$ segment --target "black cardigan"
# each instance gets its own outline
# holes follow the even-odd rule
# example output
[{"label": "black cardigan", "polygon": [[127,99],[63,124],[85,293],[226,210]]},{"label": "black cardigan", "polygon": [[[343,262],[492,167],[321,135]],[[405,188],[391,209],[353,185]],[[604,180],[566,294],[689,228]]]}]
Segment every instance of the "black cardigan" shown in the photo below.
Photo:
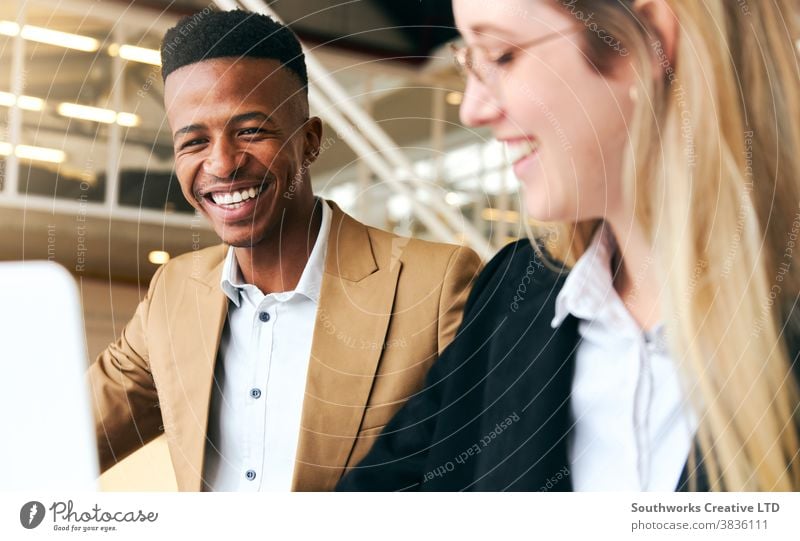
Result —
[{"label": "black cardigan", "polygon": [[[546,269],[527,239],[506,246],[488,264],[477,279],[465,307],[464,319],[455,339],[429,371],[423,390],[411,398],[384,428],[365,459],[347,473],[336,487],[341,491],[384,491],[401,490],[456,491],[465,490],[572,491],[567,442],[572,425],[570,399],[574,368],[574,356],[579,340],[576,319],[569,315],[557,329],[551,328],[556,298],[567,276]],[[701,466],[694,472],[698,490],[708,490],[707,482]],[[677,489],[688,488],[688,460]]]}]

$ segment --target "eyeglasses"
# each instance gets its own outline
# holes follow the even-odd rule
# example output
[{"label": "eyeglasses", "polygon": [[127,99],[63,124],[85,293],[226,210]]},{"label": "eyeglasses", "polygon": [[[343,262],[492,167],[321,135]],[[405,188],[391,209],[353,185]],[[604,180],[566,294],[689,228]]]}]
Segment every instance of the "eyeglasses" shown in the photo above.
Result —
[{"label": "eyeglasses", "polygon": [[486,48],[477,46],[472,47],[468,46],[458,47],[454,44],[450,45],[453,54],[456,67],[462,77],[466,80],[469,74],[474,75],[482,84],[491,87],[496,84],[498,72],[507,68],[515,58],[515,53],[549,42],[559,37],[573,34],[582,29],[578,26],[574,26],[562,31],[553,33],[538,37],[526,43],[511,46],[498,54],[492,54]]}]

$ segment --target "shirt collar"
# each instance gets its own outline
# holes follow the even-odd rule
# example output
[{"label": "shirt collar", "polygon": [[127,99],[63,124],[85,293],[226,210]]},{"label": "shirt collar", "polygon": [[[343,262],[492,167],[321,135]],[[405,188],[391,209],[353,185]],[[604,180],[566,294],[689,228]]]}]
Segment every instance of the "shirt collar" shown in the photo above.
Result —
[{"label": "shirt collar", "polygon": [[[313,248],[305,267],[296,287],[293,291],[279,293],[281,300],[287,300],[295,294],[301,294],[318,304],[321,289],[321,285],[324,272],[324,264],[332,217],[332,212],[327,201],[317,198],[322,208],[322,218],[319,232]],[[239,308],[242,294],[247,286],[256,287],[244,282],[238,263],[235,257],[234,249],[231,245],[228,250],[221,274],[220,287],[227,297]]]},{"label": "shirt collar", "polygon": [[227,297],[238,307],[240,303],[239,289],[244,286],[243,281],[235,255],[233,246],[229,246],[223,266],[220,286]]},{"label": "shirt collar", "polygon": [[555,315],[551,323],[552,328],[558,327],[569,314],[579,319],[591,320],[608,304],[608,294],[615,293],[613,287],[613,278],[611,272],[611,258],[616,246],[613,236],[607,224],[603,223],[594,235],[588,248],[578,260],[567,277],[561,290],[557,296],[555,306]]}]

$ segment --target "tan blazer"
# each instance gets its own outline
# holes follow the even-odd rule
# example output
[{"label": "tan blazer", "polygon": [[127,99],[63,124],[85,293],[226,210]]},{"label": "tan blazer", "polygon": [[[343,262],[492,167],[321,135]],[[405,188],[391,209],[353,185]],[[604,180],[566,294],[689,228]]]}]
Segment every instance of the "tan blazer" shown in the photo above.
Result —
[{"label": "tan blazer", "polygon": [[[359,223],[332,204],[332,223],[311,351],[293,483],[293,490],[331,490],[345,471],[364,456],[378,433],[407,398],[420,388],[426,371],[455,335],[469,286],[479,267],[479,256],[465,248],[400,237]],[[179,490],[200,491],[214,368],[229,301],[220,288],[222,266],[228,246],[221,245],[176,257],[156,272],[146,296],[116,342],[110,345],[91,366],[87,374],[92,385],[101,468],[105,470],[163,432],[166,436]]]}]

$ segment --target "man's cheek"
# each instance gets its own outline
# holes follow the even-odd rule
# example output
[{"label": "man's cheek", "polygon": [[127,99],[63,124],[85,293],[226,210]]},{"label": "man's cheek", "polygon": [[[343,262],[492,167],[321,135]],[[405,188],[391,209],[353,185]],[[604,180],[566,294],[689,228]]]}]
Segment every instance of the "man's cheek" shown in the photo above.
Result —
[{"label": "man's cheek", "polygon": [[184,166],[183,167],[179,160],[175,165],[174,174],[183,195],[188,202],[194,206],[197,206],[197,200],[194,193],[192,180],[194,177],[193,171]]},{"label": "man's cheek", "polygon": [[197,199],[195,195],[192,190],[191,186],[188,186],[183,182],[179,180],[181,191],[184,197],[192,206],[197,207],[199,206]]}]

